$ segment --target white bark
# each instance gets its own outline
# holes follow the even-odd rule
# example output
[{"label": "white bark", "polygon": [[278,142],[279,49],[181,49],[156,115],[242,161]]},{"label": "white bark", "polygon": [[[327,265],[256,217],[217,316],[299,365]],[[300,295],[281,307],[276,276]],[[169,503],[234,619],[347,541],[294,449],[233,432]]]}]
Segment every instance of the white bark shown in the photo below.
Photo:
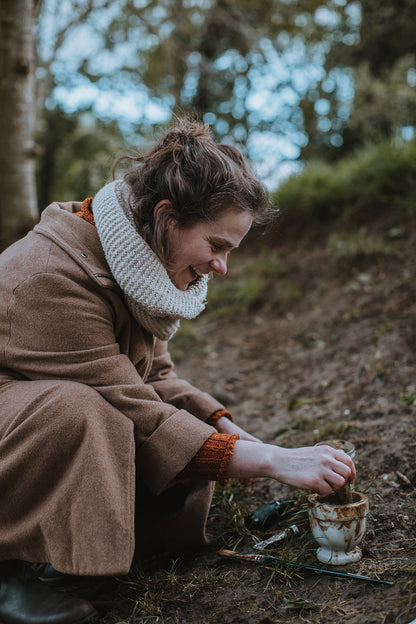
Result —
[{"label": "white bark", "polygon": [[34,8],[35,0],[0,0],[0,135],[0,245],[1,249],[20,237],[32,227],[38,216],[36,199],[34,127],[36,106],[34,88],[35,57],[34,52]]}]

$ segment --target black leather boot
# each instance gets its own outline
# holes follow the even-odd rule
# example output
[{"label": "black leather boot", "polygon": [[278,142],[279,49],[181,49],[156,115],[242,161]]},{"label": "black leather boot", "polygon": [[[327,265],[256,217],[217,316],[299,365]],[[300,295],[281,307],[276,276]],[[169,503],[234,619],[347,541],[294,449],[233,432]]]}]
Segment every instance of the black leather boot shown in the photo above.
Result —
[{"label": "black leather boot", "polygon": [[66,574],[59,572],[49,563],[35,563],[31,564],[31,568],[35,574],[38,579],[50,586],[57,587],[62,587],[70,584],[75,582],[79,577],[74,576]]},{"label": "black leather boot", "polygon": [[97,615],[93,606],[88,602],[79,598],[75,598],[52,589],[39,580],[31,569],[30,565],[25,562],[13,560],[0,562],[0,621],[5,624],[82,624]]}]

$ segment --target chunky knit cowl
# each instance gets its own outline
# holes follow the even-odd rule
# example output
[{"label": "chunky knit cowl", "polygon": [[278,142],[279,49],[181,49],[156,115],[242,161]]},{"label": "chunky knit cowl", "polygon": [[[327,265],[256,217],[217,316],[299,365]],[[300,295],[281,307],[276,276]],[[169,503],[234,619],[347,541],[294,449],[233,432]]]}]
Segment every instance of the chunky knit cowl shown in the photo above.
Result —
[{"label": "chunky knit cowl", "polygon": [[124,294],[127,306],[138,323],[161,340],[169,340],[178,329],[180,318],[189,319],[194,318],[204,310],[207,291],[208,275],[200,276],[188,290],[183,291],[176,288],[159,258],[137,231],[134,226],[129,205],[130,188],[124,181],[114,181],[103,187],[93,199],[92,210],[97,230],[107,262],[114,277]]}]

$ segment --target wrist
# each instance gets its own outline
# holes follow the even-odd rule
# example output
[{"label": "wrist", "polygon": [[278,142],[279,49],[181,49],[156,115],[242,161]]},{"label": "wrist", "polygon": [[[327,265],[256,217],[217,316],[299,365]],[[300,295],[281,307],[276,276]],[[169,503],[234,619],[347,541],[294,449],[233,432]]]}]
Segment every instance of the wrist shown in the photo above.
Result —
[{"label": "wrist", "polygon": [[216,422],[214,426],[215,426],[217,430],[221,433],[234,433],[235,427],[232,421],[226,416],[221,416]]},{"label": "wrist", "polygon": [[272,478],[279,481],[282,471],[281,469],[284,464],[284,459],[285,449],[281,447],[270,444],[265,444],[266,450],[264,458],[265,463],[264,468],[267,477]]},{"label": "wrist", "polygon": [[229,465],[227,473],[228,477],[245,478],[274,477],[274,469],[275,463],[274,459],[273,446],[268,444],[260,444],[256,442],[240,439],[235,442],[234,452]]}]

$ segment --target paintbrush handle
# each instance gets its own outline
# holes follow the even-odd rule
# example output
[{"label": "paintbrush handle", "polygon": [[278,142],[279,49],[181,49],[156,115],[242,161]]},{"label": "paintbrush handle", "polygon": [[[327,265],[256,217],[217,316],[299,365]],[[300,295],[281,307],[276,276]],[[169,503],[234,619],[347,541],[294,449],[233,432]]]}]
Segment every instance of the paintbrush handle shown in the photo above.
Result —
[{"label": "paintbrush handle", "polygon": [[263,565],[274,565],[277,563],[302,570],[339,577],[346,578],[369,581],[369,582],[393,585],[393,582],[351,573],[343,572],[321,568],[285,560],[275,556],[258,554],[242,554],[227,550],[219,551],[219,555],[254,562]]},{"label": "paintbrush handle", "polygon": [[300,570],[311,571],[311,572],[341,577],[367,581],[392,585],[392,582],[373,578],[357,574],[315,567],[305,564],[300,564],[275,557],[266,555],[262,555],[263,563],[270,564],[278,562],[284,565],[297,568]]}]

